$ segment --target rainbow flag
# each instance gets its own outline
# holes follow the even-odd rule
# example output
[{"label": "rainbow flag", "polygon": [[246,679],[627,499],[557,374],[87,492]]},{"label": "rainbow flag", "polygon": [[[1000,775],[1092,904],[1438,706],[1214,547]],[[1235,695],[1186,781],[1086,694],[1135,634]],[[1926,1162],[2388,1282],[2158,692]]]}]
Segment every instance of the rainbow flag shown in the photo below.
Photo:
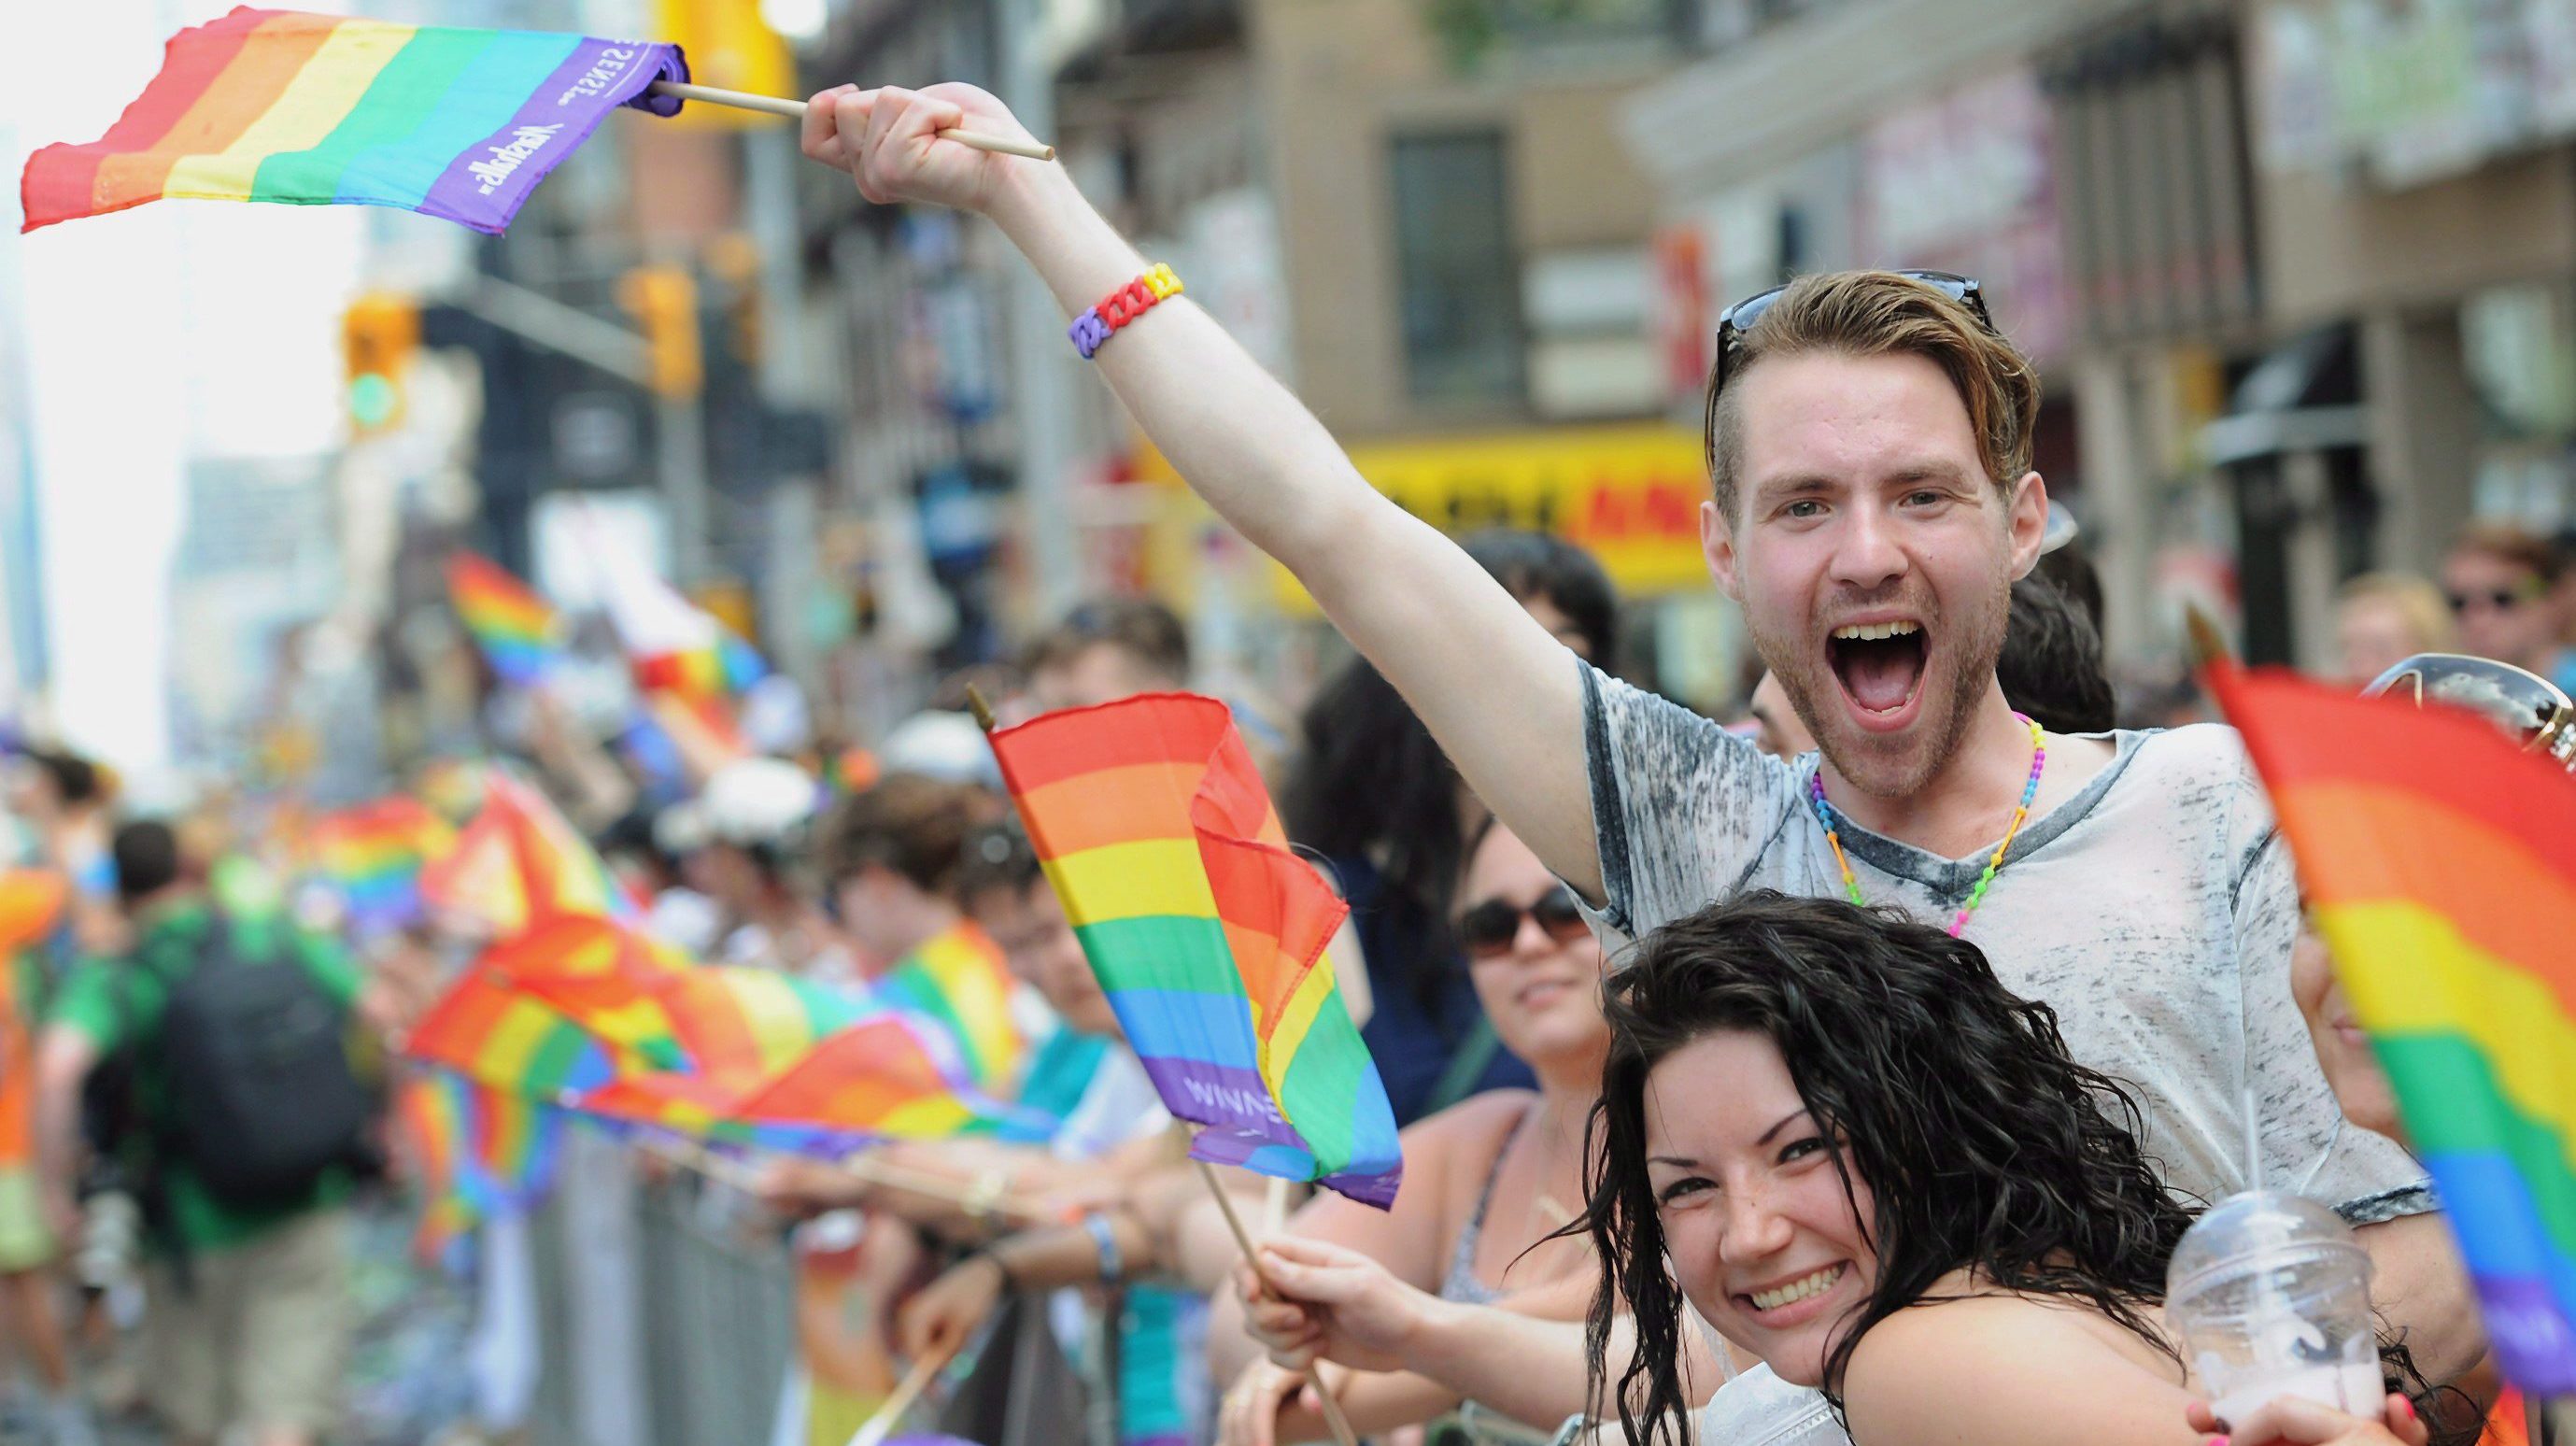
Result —
[{"label": "rainbow flag", "polygon": [[769,969],[691,965],[675,952],[616,922],[592,916],[563,916],[485,952],[480,967],[513,987],[524,990],[615,1048],[630,1052],[656,1070],[739,1077],[772,1074],[813,1050],[822,1040],[873,1012],[870,1001],[854,992]]},{"label": "rainbow flag", "polygon": [[954,1037],[964,1055],[968,1076],[980,1088],[996,1094],[1008,1093],[1017,1081],[1027,1044],[1010,1012],[1014,983],[999,948],[972,921],[962,921],[905,954],[870,987],[874,998],[886,1005],[929,1017]]},{"label": "rainbow flag", "polygon": [[2478,1290],[2503,1374],[2535,1395],[2576,1393],[2576,942],[2576,780],[2550,759],[2521,751],[2488,721],[2458,710],[2356,698],[2279,674],[2242,675],[2224,663],[2210,670],[2211,689],[2244,739],[2274,804],[2338,974],[2389,1075],[2414,1146],[2434,1179]]},{"label": "rainbow flag", "polygon": [[650,1071],[651,1063],[634,1052],[610,1044],[549,1003],[514,985],[495,971],[470,966],[423,1015],[404,1040],[403,1051],[409,1057],[449,1069],[480,1085],[542,1102],[565,1105],[621,1076]]},{"label": "rainbow flag", "polygon": [[673,116],[679,101],[645,93],[654,80],[687,80],[687,65],[676,46],[555,34],[405,25],[364,19],[244,7],[169,40],[162,70],[99,141],[44,146],[30,157],[21,178],[25,230],[170,198],[391,206],[449,219],[488,233],[500,233],[541,180],[621,105]]},{"label": "rainbow flag", "polygon": [[0,868],[0,955],[10,954],[49,935],[61,917],[69,896],[68,879],[57,870],[38,868]]},{"label": "rainbow flag", "polygon": [[421,889],[428,902],[446,912],[472,920],[498,937],[513,936],[544,920],[563,915],[592,915],[633,922],[642,914],[582,835],[534,788],[494,769],[484,776],[484,807],[459,835],[453,848],[422,875]]},{"label": "rainbow flag", "polygon": [[426,805],[406,795],[392,795],[370,803],[329,813],[314,821],[307,836],[315,868],[342,895],[352,923],[362,929],[394,927],[418,921],[424,909],[420,881],[423,870],[455,847],[456,832]]},{"label": "rainbow flag", "polygon": [[559,614],[524,584],[497,565],[471,552],[457,551],[446,562],[446,576],[453,606],[497,677],[511,686],[528,687],[541,683],[563,660],[566,633]]},{"label": "rainbow flag", "polygon": [[415,1253],[424,1260],[447,1259],[457,1240],[481,1220],[533,1205],[551,1185],[564,1116],[561,1111],[479,1084],[446,1070],[425,1070],[408,1076],[397,1091],[394,1119],[411,1151],[422,1197],[422,1216],[415,1238]]},{"label": "rainbow flag", "polygon": [[961,1062],[941,1030],[898,1013],[883,1013],[843,1026],[777,1069],[713,1074],[648,1074],[623,1077],[584,1094],[578,1108],[602,1118],[681,1134],[712,1144],[820,1154],[846,1153],[886,1139],[942,1139],[964,1134],[993,1135],[1020,1141],[1043,1140],[1053,1124],[981,1096],[963,1076]]},{"label": "rainbow flag", "polygon": [[1314,1180],[1381,1209],[1392,1204],[1400,1181],[1401,1157],[1389,1100],[1339,993],[1325,948],[1347,910],[1312,868],[1290,852],[1265,787],[1222,702],[1192,695],[1148,695],[1092,708],[1052,713],[991,736],[993,747],[1038,853],[1126,1034],[1174,1115],[1203,1125],[1193,1156],[1285,1178]]}]

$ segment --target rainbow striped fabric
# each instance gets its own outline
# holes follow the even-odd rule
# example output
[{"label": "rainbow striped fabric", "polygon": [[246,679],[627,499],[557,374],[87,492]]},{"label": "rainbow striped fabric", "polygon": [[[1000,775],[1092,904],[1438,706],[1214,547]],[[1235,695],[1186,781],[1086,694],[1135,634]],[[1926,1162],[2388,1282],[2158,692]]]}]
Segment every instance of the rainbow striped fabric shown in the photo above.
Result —
[{"label": "rainbow striped fabric", "polygon": [[425,900],[442,911],[473,922],[497,937],[513,936],[542,921],[564,915],[586,915],[633,921],[641,912],[580,833],[536,789],[495,769],[484,774],[484,807],[458,836],[455,846],[423,872],[421,887]]},{"label": "rainbow striped fabric", "polygon": [[496,676],[511,686],[528,687],[541,683],[564,660],[565,630],[559,614],[540,597],[501,567],[471,552],[459,551],[448,557],[446,577],[453,606]]},{"label": "rainbow striped fabric", "polygon": [[967,1077],[979,1088],[999,1096],[1014,1090],[1028,1046],[1010,1011],[1014,984],[999,948],[972,921],[961,921],[906,954],[870,987],[877,1002],[927,1017],[949,1031],[964,1056]]},{"label": "rainbow striped fabric", "polygon": [[622,924],[594,916],[563,916],[485,952],[479,967],[540,999],[592,1034],[659,1070],[731,1077],[766,1076],[799,1060],[826,1037],[871,1013],[868,1000],[854,992],[766,969],[695,965]]},{"label": "rainbow striped fabric", "polygon": [[567,1106],[621,1076],[651,1071],[652,1061],[601,1039],[556,1007],[478,964],[465,970],[438,1001],[425,1012],[403,1041],[406,1056],[449,1069],[476,1083],[536,1101]]},{"label": "rainbow striped fabric", "polygon": [[1289,851],[1265,787],[1222,702],[1192,695],[1147,695],[1097,707],[1048,714],[992,736],[993,747],[1040,857],[1128,1038],[1173,1114],[1203,1125],[1193,1156],[1285,1178],[1314,1180],[1381,1209],[1393,1203],[1402,1172],[1397,1133],[1386,1092],[1343,1002],[1325,948],[1347,910],[1312,868]]},{"label": "rainbow striped fabric", "polygon": [[2487,721],[2452,709],[2358,699],[2279,674],[2244,675],[2221,665],[2210,682],[2230,721],[2242,731],[2294,852],[2309,902],[2352,1004],[2393,1084],[2411,1140],[2434,1178],[2476,1284],[2503,1374],[2535,1395],[2576,1393],[2576,941],[2576,780],[2549,759],[2521,752]]},{"label": "rainbow striped fabric", "polygon": [[888,1138],[933,1139],[984,1133],[1022,1141],[1044,1139],[1052,1123],[989,1100],[974,1090],[945,1034],[925,1022],[896,1013],[881,1013],[838,1029],[780,1068],[766,1072],[630,1075],[585,1094],[580,1109],[603,1118],[680,1133],[707,1143],[817,1154],[842,1154]]},{"label": "rainbow striped fabric", "polygon": [[392,206],[438,216],[493,234],[503,230],[540,181],[621,105],[676,115],[679,101],[644,93],[654,80],[687,80],[687,65],[675,46],[554,34],[404,25],[355,18],[243,7],[170,39],[163,68],[99,141],[36,150],[22,174],[24,229],[120,210],[166,198]]},{"label": "rainbow striped fabric", "polygon": [[563,1113],[443,1070],[424,1070],[407,1077],[397,1091],[394,1110],[397,1127],[410,1150],[421,1197],[422,1216],[415,1238],[415,1253],[424,1261],[446,1259],[462,1234],[483,1219],[532,1205],[551,1185],[563,1119]]},{"label": "rainbow striped fabric", "polygon": [[326,814],[314,822],[308,835],[316,871],[340,892],[353,926],[365,930],[396,927],[418,921],[424,905],[419,883],[423,870],[456,845],[455,831],[423,803],[407,795],[391,795],[370,803]]}]

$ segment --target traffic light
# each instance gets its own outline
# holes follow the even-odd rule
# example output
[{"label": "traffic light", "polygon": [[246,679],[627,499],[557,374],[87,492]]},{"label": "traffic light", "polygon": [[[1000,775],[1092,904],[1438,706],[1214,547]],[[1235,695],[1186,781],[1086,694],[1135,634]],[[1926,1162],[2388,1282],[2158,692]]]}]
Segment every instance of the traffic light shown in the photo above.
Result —
[{"label": "traffic light", "polygon": [[619,303],[639,321],[645,338],[649,388],[662,397],[680,399],[697,396],[702,389],[704,375],[695,281],[686,269],[672,265],[647,265],[627,272],[619,281]]},{"label": "traffic light", "polygon": [[346,406],[353,434],[360,437],[382,433],[398,425],[404,412],[403,383],[411,358],[420,345],[420,317],[417,303],[408,297],[386,292],[368,292],[353,300],[343,317],[343,346],[347,387]]}]

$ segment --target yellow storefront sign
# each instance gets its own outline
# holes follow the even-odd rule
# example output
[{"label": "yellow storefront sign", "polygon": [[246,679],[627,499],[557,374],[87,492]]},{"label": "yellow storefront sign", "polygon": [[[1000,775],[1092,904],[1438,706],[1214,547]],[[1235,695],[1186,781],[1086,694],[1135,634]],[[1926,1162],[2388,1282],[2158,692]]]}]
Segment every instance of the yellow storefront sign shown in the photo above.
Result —
[{"label": "yellow storefront sign", "polygon": [[[1453,536],[1492,526],[1551,531],[1583,546],[1597,557],[1625,596],[1651,595],[1709,586],[1699,541],[1699,505],[1708,493],[1699,435],[1686,429],[1657,425],[1544,429],[1353,447],[1349,455],[1361,474],[1393,501]],[[1146,447],[1137,464],[1141,479],[1178,482],[1165,460]],[[1280,602],[1299,611],[1312,611],[1312,603],[1282,568],[1279,572]]]}]

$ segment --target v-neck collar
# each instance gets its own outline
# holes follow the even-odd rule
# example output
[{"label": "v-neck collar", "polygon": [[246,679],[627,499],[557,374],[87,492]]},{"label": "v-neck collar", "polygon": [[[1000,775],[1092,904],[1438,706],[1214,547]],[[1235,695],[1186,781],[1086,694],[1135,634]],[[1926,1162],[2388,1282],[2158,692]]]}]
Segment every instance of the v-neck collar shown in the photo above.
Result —
[{"label": "v-neck collar", "polygon": [[[1981,876],[1993,849],[1990,844],[1963,858],[1949,859],[1871,831],[1837,808],[1833,817],[1845,852],[1889,876],[1918,883],[1943,896],[1965,892]],[[2152,731],[2116,730],[2109,733],[2062,735],[2079,738],[2108,738],[2115,744],[2114,758],[2078,792],[2039,817],[2025,823],[2006,852],[2000,872],[2007,871],[2014,862],[2047,845],[2091,812],[2129,765]],[[1821,764],[1820,754],[1805,754],[1796,781],[1797,797],[1812,819],[1812,781]]]}]

